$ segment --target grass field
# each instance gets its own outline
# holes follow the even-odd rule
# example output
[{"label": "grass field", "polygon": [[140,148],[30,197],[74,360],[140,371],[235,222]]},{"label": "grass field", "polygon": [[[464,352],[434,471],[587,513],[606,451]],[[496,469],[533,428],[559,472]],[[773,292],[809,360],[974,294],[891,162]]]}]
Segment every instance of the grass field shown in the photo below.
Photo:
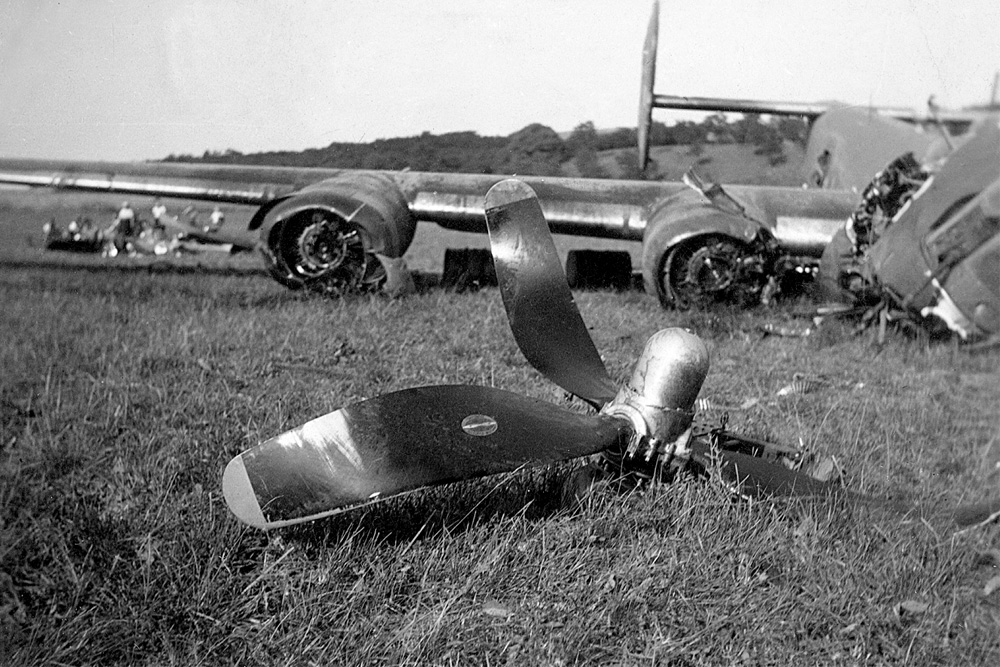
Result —
[{"label": "grass field", "polygon": [[[842,503],[804,505],[737,502],[714,486],[691,482],[624,492],[599,483],[577,503],[566,500],[575,465],[442,487],[306,526],[264,534],[240,526],[221,498],[221,472],[230,458],[247,447],[353,401],[406,387],[444,383],[484,384],[563,404],[564,394],[531,368],[515,347],[496,289],[457,294],[432,287],[402,301],[373,297],[326,300],[286,290],[255,271],[247,258],[191,259],[181,266],[47,256],[25,241],[48,211],[43,203],[0,220],[0,664],[75,664],[414,664],[665,665],[1000,664],[1000,528],[995,524],[952,535],[938,526]],[[614,380],[624,381],[648,336],[664,326],[687,326],[708,343],[713,366],[701,395],[727,407],[733,430],[832,456],[844,467],[847,487],[872,495],[944,507],[1000,493],[1000,352],[970,354],[954,344],[890,335],[884,346],[833,321],[805,339],[763,336],[761,325],[790,323],[799,304],[749,311],[664,312],[648,294],[578,291],[577,302]],[[443,247],[486,240],[422,226],[409,262],[431,272]],[[776,395],[798,373],[823,380],[810,394]]]}]

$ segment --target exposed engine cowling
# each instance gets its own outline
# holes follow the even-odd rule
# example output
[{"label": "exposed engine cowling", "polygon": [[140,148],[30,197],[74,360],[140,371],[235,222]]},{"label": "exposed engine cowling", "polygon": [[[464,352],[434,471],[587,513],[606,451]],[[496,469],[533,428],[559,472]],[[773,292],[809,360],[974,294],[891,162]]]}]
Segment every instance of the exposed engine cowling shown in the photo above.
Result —
[{"label": "exposed engine cowling", "polygon": [[251,229],[259,227],[270,274],[279,282],[293,289],[304,287],[331,295],[378,290],[385,281],[386,272],[377,255],[393,258],[402,256],[412,241],[416,228],[416,222],[400,189],[387,174],[352,171],[307,187],[264,212],[260,219],[251,223]]},{"label": "exposed engine cowling", "polygon": [[694,191],[686,191],[665,200],[652,213],[644,236],[642,268],[647,293],[656,294],[664,308],[686,309],[698,304],[719,301],[759,301],[772,270],[776,254],[772,237],[763,226],[745,215],[722,210],[706,202]]}]

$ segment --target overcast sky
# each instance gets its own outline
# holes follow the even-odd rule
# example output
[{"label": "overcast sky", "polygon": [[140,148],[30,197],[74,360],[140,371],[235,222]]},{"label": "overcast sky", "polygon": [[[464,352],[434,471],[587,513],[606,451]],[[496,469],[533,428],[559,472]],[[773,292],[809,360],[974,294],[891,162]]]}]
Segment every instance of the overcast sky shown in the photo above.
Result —
[{"label": "overcast sky", "polygon": [[[321,147],[335,141],[365,142],[380,138],[469,130],[485,135],[507,135],[534,121],[564,132],[589,119],[599,127],[635,126],[642,44],[652,0],[315,0],[0,0],[0,156],[125,160],[231,148],[244,152]],[[1000,62],[1000,1],[992,0],[814,0],[780,2],[760,0],[662,0],[656,92],[673,94],[922,107],[931,93],[946,107],[985,103]],[[670,123],[678,117],[675,112],[656,111],[653,118]]]}]

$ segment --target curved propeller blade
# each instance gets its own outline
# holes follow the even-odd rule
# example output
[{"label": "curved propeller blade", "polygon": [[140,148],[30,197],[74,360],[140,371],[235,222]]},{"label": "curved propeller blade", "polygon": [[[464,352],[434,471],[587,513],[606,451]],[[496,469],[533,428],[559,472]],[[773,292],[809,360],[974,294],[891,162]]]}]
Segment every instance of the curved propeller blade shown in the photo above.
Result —
[{"label": "curved propeller blade", "polygon": [[320,417],[246,451],[230,460],[223,477],[223,492],[230,510],[244,523],[264,529],[286,526],[326,516],[386,497],[424,487],[515,470],[526,465],[548,463],[594,454],[616,444],[630,432],[627,422],[612,417],[574,413],[557,406],[498,389],[463,384],[406,389],[354,404]]},{"label": "curved propeller blade", "polygon": [[821,481],[785,467],[750,455],[729,451],[711,452],[708,443],[700,441],[691,444],[692,458],[705,469],[716,468],[724,482],[744,497],[844,498],[862,507],[872,517],[886,516],[901,519],[919,520],[927,522],[946,534],[966,529],[1000,519],[1000,498],[948,508],[938,504],[928,505],[894,499],[884,499],[848,490],[836,484]]},{"label": "curved propeller blade", "polygon": [[723,481],[730,486],[741,496],[755,498],[773,496],[813,497],[830,495],[841,490],[840,486],[818,480],[804,474],[754,456],[737,452],[721,450],[713,453],[708,443],[704,441],[692,441],[691,446],[691,454],[694,461],[706,469],[712,469],[716,466]]},{"label": "curved propeller blade", "polygon": [[531,365],[562,388],[598,407],[614,398],[617,388],[609,376],[572,296],[552,238],[536,195],[529,186],[514,178],[496,183],[485,196],[485,213],[498,282],[512,331],[520,349]]}]

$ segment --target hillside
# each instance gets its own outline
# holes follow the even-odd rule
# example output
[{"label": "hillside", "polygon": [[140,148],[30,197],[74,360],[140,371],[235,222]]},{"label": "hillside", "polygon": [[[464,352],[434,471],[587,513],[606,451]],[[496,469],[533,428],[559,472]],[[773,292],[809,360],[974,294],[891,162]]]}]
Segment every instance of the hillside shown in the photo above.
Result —
[{"label": "hillside", "polygon": [[694,163],[705,178],[731,183],[793,185],[799,183],[798,168],[808,130],[802,120],[785,118],[765,122],[751,113],[731,122],[722,114],[714,114],[700,123],[682,122],[669,126],[654,121],[648,131],[652,162],[645,171],[638,169],[636,129],[597,130],[590,121],[579,124],[567,137],[540,123],[532,123],[506,137],[482,136],[470,131],[436,135],[426,132],[416,136],[380,139],[367,143],[338,143],[297,152],[285,151],[245,154],[235,150],[207,151],[201,156],[169,155],[164,161],[171,162],[282,166],[548,176],[572,176],[619,179],[676,180]]},{"label": "hillside", "polygon": [[[785,141],[784,152],[788,159],[783,164],[771,165],[768,156],[755,154],[756,147],[748,144],[711,144],[702,146],[700,154],[694,156],[690,145],[653,146],[650,152],[651,165],[647,174],[647,180],[678,181],[692,165],[705,180],[722,183],[785,186],[799,186],[802,181],[800,174],[804,151],[800,144]],[[598,151],[598,164],[613,178],[621,178],[624,170],[620,162],[635,159],[636,150],[632,148]],[[574,163],[570,161],[563,164],[563,173],[567,176],[578,176],[579,172]]]}]

